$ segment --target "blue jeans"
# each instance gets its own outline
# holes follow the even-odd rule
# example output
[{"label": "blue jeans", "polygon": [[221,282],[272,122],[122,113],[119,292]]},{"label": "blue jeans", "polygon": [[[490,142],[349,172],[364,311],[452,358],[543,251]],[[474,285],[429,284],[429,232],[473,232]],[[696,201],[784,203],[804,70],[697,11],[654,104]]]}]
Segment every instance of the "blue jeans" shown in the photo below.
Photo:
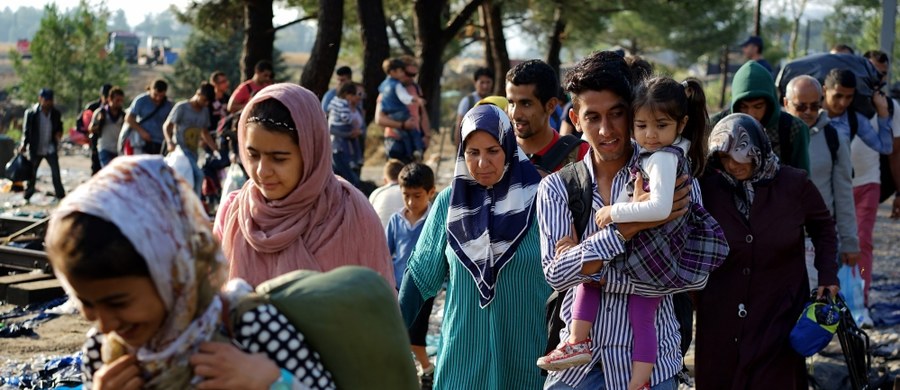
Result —
[{"label": "blue jeans", "polygon": [[116,153],[103,150],[99,150],[98,153],[101,167],[104,167],[108,165],[112,160],[118,156],[118,154]]},{"label": "blue jeans", "polygon": [[[557,379],[558,377],[548,377],[545,382],[544,386],[544,390],[605,390],[605,378],[602,369],[594,367],[577,387],[573,387]],[[652,387],[653,390],[678,390],[678,381],[676,376],[674,376]]]}]

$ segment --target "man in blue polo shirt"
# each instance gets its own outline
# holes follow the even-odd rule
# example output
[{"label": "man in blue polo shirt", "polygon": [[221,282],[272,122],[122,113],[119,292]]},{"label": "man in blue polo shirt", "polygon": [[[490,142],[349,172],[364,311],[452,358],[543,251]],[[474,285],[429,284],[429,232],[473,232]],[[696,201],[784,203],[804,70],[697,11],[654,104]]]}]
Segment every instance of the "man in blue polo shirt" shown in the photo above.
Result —
[{"label": "man in blue polo shirt", "polygon": [[140,154],[160,154],[164,140],[163,125],[174,104],[166,98],[168,84],[162,78],[153,81],[147,91],[135,98],[128,110],[126,122],[131,129],[137,131],[144,143]]}]

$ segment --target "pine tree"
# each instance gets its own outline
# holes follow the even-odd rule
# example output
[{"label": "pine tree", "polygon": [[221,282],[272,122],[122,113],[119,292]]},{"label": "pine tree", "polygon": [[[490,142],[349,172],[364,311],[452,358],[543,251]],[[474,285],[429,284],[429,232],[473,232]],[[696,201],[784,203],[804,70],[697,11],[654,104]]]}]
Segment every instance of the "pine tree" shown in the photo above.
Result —
[{"label": "pine tree", "polygon": [[30,102],[35,101],[39,90],[43,88],[52,88],[55,93],[55,103],[59,108],[76,113],[86,101],[94,98],[100,85],[107,83],[124,86],[128,72],[123,59],[116,55],[106,55],[104,48],[107,37],[106,28],[108,13],[104,8],[91,8],[86,0],[81,0],[79,7],[70,14],[62,14],[54,4],[47,5],[39,28],[31,44],[32,59],[26,62],[15,50],[10,53],[14,68],[21,81],[16,92],[18,98]]}]

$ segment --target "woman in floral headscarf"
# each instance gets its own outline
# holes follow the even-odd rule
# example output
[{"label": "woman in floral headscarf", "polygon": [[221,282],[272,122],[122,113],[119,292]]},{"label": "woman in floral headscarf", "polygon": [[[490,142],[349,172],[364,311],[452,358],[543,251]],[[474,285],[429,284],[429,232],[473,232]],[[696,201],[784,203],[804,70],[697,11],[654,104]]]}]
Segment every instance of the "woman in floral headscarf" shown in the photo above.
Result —
[{"label": "woman in floral headscarf", "polygon": [[484,105],[471,109],[462,120],[462,141],[458,153],[454,178],[450,186],[438,195],[413,253],[409,260],[400,295],[404,316],[408,324],[417,316],[422,300],[436,295],[448,277],[444,319],[441,330],[442,340],[435,367],[434,389],[540,389],[544,379],[533,362],[543,354],[546,341],[546,325],[544,321],[544,305],[551,290],[542,273],[539,236],[535,215],[535,199],[540,176],[516,143],[508,116],[496,106]]},{"label": "woman in floral headscarf", "polygon": [[[176,179],[173,172],[159,156],[119,157],[64,199],[50,220],[46,237],[48,257],[68,294],[77,300],[84,316],[95,323],[84,346],[84,367],[85,389],[166,389],[211,388],[247,389],[274,386],[303,386],[321,389],[335,388],[331,375],[299,331],[272,305],[260,304],[225,325],[223,312],[232,299],[218,295],[225,277],[225,261],[214,240],[201,203],[184,181]],[[229,297],[236,297],[237,292],[229,291]]]},{"label": "woman in floral headscarf", "polygon": [[698,389],[807,389],[803,357],[791,348],[788,337],[810,293],[805,265],[804,232],[810,236],[816,248],[815,262],[819,283],[817,294],[820,298],[826,289],[833,295],[837,292],[836,234],[833,220],[818,191],[803,171],[780,164],[761,125],[749,115],[733,113],[718,123],[710,134],[707,171],[701,181],[704,205],[722,227],[731,250],[723,265],[711,273],[706,288],[698,293],[696,343],[696,384]]}]

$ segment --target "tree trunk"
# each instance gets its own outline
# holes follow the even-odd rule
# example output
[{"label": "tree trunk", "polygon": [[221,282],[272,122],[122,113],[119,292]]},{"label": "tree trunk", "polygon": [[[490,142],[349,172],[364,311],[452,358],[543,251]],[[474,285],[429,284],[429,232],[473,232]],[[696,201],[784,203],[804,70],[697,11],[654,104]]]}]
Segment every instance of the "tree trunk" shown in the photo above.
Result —
[{"label": "tree trunk", "polygon": [[563,16],[564,5],[562,0],[558,0],[555,7],[553,28],[549,37],[550,43],[547,58],[547,62],[554,70],[559,78],[560,76],[560,69],[561,63],[560,54],[563,42],[566,25],[566,21]]},{"label": "tree trunk", "polygon": [[319,0],[318,25],[316,39],[308,61],[305,65],[300,80],[300,85],[315,93],[320,99],[327,90],[331,77],[336,65],[341,44],[343,21],[343,0]]},{"label": "tree trunk", "polygon": [[357,0],[357,6],[360,23],[360,30],[363,47],[363,85],[368,97],[365,101],[366,116],[365,121],[367,125],[374,119],[379,84],[386,77],[381,65],[384,59],[388,58],[390,50],[382,0]]},{"label": "tree trunk", "polygon": [[443,72],[444,62],[442,57],[446,47],[465,25],[483,2],[483,0],[469,0],[458,14],[447,24],[442,21],[442,13],[447,9],[447,0],[416,0],[414,4],[415,13],[414,20],[417,36],[417,48],[421,62],[418,78],[418,82],[422,90],[433,129],[438,129],[440,121],[440,99],[441,89],[440,80]]},{"label": "tree trunk", "polygon": [[790,38],[790,58],[797,58],[797,46],[799,37],[800,23],[800,18],[794,18]]},{"label": "tree trunk", "polygon": [[493,56],[493,48],[488,33],[489,23],[490,19],[489,15],[490,9],[488,2],[484,2],[480,8],[480,10],[482,21],[482,28],[481,32],[484,49],[484,57],[486,62],[486,66],[490,69],[495,70],[496,66]]},{"label": "tree trunk", "polygon": [[441,91],[440,80],[443,70],[443,64],[442,57],[445,46],[443,42],[443,32],[441,18],[441,13],[447,0],[417,0],[414,5],[416,17],[414,21],[417,34],[417,49],[421,63],[418,78],[418,82],[422,90],[423,95],[426,101],[426,107],[431,121],[432,128],[439,128],[440,110],[440,95]]},{"label": "tree trunk", "polygon": [[510,68],[510,62],[502,22],[502,2],[495,2],[491,0],[484,0],[482,7],[489,10],[487,20],[486,30],[487,34],[486,41],[490,41],[491,51],[491,55],[495,77],[494,89],[493,94],[503,96],[505,96],[505,81],[506,75]]},{"label": "tree trunk", "polygon": [[275,35],[273,27],[273,0],[244,0],[244,26],[245,32],[241,64],[241,70],[244,80],[252,78],[254,73],[254,68],[257,62],[264,60],[272,61]]}]

